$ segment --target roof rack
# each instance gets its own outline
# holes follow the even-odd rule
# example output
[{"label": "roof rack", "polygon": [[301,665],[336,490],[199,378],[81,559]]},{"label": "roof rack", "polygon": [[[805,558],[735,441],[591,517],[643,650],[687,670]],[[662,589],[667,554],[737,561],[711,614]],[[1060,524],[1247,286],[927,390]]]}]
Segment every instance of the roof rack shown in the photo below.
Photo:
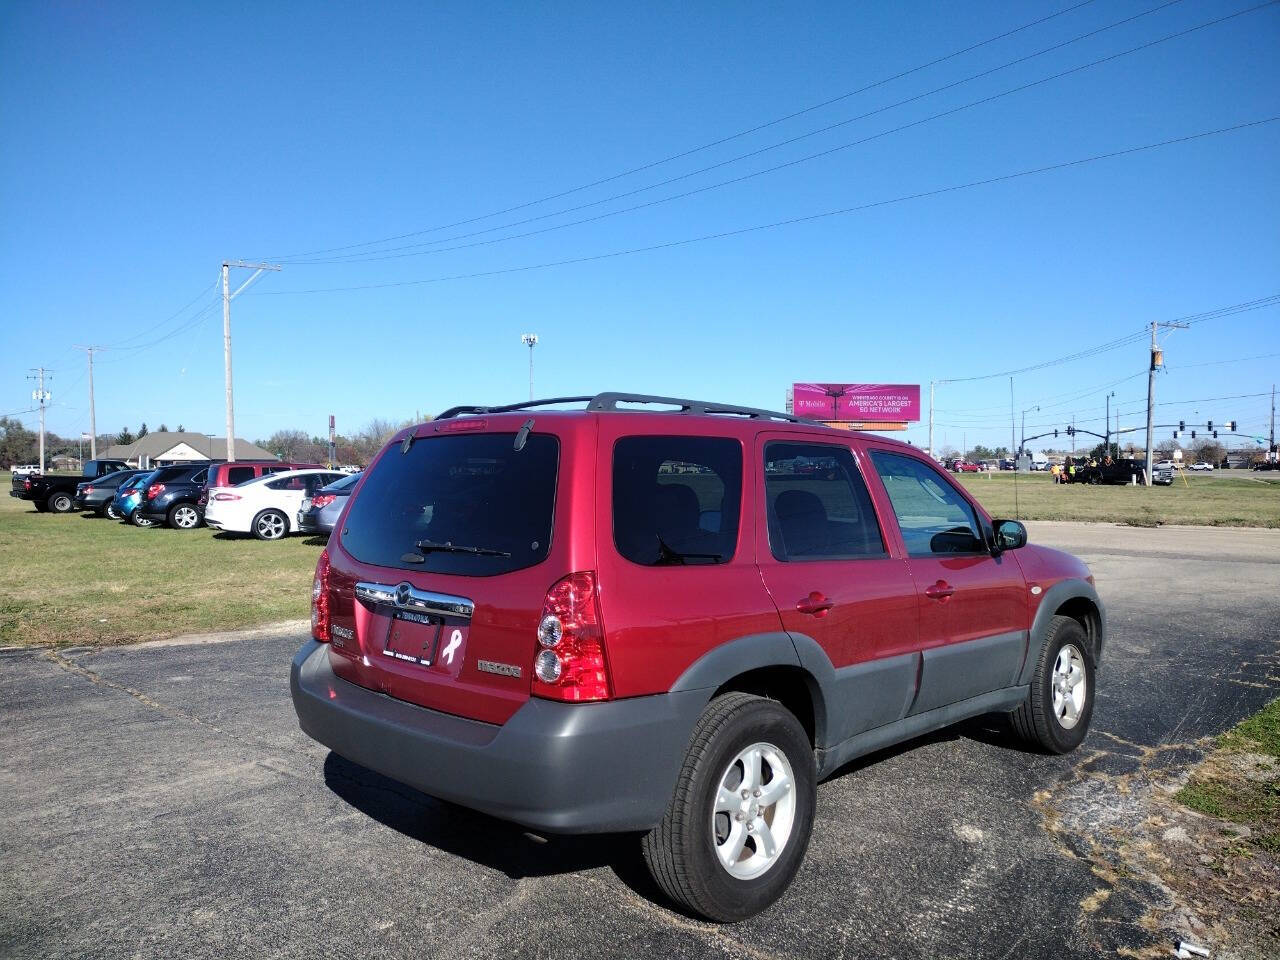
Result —
[{"label": "roof rack", "polygon": [[543,406],[568,403],[585,403],[587,412],[621,412],[620,404],[654,404],[679,408],[669,412],[693,415],[729,414],[755,419],[766,419],[820,425],[818,421],[786,413],[757,408],[671,397],[620,392],[603,392],[593,396],[576,396],[541,399],[500,406],[455,406],[439,414],[436,419],[447,419],[461,415],[505,413]]}]

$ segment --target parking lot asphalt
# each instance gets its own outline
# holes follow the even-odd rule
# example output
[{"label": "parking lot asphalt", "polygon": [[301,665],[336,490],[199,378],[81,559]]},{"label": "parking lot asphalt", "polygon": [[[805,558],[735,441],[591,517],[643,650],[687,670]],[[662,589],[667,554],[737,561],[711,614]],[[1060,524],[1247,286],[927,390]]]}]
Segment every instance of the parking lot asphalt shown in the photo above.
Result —
[{"label": "parking lot asphalt", "polygon": [[449,807],[342,760],[300,734],[289,702],[288,665],[305,632],[250,632],[216,642],[7,654],[0,658],[0,955],[7,957],[634,957],[1038,957],[1084,957],[1169,944],[1165,933],[1138,923],[1148,905],[1142,886],[1100,878],[1079,844],[1050,828],[1042,799],[1082,764],[1103,762],[1115,745],[1170,746],[1218,733],[1280,693],[1280,531],[1196,528],[1135,529],[1070,523],[1030,523],[1033,540],[1069,549],[1090,562],[1109,610],[1110,636],[1101,667],[1093,731],[1079,753],[1056,759],[1018,750],[996,722],[979,721],[864,759],[818,787],[818,813],[806,862],[785,899],[758,918],[728,927],[701,923],[671,910],[648,880],[633,837],[539,839],[500,822]]}]

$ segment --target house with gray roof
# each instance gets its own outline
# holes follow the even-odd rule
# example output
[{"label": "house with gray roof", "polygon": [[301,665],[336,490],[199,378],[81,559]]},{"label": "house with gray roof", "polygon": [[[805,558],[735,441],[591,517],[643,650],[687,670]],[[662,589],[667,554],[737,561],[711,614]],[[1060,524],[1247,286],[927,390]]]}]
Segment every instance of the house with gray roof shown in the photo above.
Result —
[{"label": "house with gray roof", "polygon": [[[127,461],[131,466],[143,469],[158,466],[226,459],[226,438],[185,431],[154,431],[128,444],[116,444],[99,454],[100,459],[117,459]],[[275,454],[243,439],[235,438],[235,455],[237,460],[279,460]]]}]

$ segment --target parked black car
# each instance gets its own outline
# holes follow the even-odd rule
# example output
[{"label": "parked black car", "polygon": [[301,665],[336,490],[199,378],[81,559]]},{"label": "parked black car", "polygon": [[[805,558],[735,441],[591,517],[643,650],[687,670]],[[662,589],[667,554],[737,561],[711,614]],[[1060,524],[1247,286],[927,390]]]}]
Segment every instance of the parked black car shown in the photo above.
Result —
[{"label": "parked black car", "polygon": [[181,530],[195,529],[203,523],[204,507],[199,503],[208,477],[210,463],[166,467],[158,470],[142,494],[142,500],[133,516],[134,523],[139,526],[162,525]]},{"label": "parked black car", "polygon": [[331,533],[349,496],[362,475],[357,472],[331,483],[317,491],[312,497],[303,499],[296,518],[298,531],[306,533]]},{"label": "parked black car", "polygon": [[37,511],[62,513],[71,512],[78,484],[86,480],[93,480],[127,468],[123,460],[86,460],[79,477],[40,474],[23,476],[14,474],[10,496],[33,502]]},{"label": "parked black car", "polygon": [[[1105,460],[1094,465],[1077,465],[1074,479],[1075,483],[1125,485],[1135,482],[1142,484],[1145,476],[1145,461],[1127,458],[1119,458],[1114,460]],[[1158,485],[1170,485],[1173,481],[1173,470],[1166,468],[1153,468],[1152,483]]]},{"label": "parked black car", "polygon": [[[76,485],[76,493],[73,499],[73,508],[78,511],[92,512],[104,517],[111,516],[109,509],[120,485],[126,481],[146,471],[132,470],[121,470],[91,481],[84,481]],[[112,519],[119,519],[118,515]]]}]

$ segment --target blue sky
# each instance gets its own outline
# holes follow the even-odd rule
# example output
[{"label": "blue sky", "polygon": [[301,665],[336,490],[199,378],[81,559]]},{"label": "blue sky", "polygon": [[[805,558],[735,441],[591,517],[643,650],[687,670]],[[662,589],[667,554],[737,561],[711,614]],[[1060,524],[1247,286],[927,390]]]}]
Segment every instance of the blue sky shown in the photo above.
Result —
[{"label": "blue sky", "polygon": [[[1280,122],[1051,172],[720,239],[536,270],[518,268],[639,248],[883,201],[1280,116],[1280,6],[1271,6],[932,121],[935,115],[1251,7],[1249,2],[1062,3],[690,4],[4,4],[0,14],[0,414],[29,408],[28,367],[53,367],[49,428],[72,435],[89,425],[83,342],[111,345],[96,365],[98,430],[148,423],[224,432],[221,318],[213,288],[222,259],[274,257],[285,269],[262,279],[233,303],[237,433],[254,439],[291,426],[322,434],[332,412],[343,430],[465,402],[511,402],[527,395],[525,330],[539,333],[534,372],[539,396],[626,389],[781,408],[792,380],[924,383],[1024,368],[1141,332],[1144,325],[1280,294]],[[1266,428],[1270,391],[1280,355],[1280,306],[1203,321],[1168,336],[1158,420],[1239,420],[1250,434]],[[1115,389],[1122,426],[1138,425],[1145,400],[1145,345],[1135,343],[1015,377],[1013,402],[1032,428],[1101,421],[1105,393]],[[937,444],[1009,443],[1009,380],[999,377],[938,387]],[[1063,15],[878,87],[673,162],[508,214],[434,232],[678,154],[845,94],[1063,10]],[[534,236],[440,251],[589,217],[749,174],[918,121],[918,125],[732,185]],[[648,186],[886,107],[879,113],[668,185],[566,215],[556,212]],[[414,237],[344,251],[365,254],[437,240],[395,259],[314,263],[296,255],[414,233]],[[1133,16],[1132,21],[936,94],[928,92]],[[923,444],[924,423],[906,435]]]}]

